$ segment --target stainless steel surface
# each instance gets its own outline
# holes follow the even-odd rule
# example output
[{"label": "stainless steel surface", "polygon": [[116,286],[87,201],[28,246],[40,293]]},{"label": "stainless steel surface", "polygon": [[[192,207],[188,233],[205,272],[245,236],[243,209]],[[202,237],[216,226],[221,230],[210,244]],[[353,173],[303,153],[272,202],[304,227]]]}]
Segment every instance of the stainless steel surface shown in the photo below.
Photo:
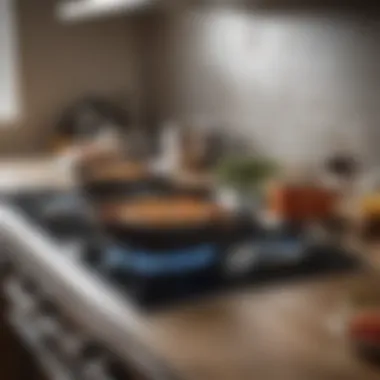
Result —
[{"label": "stainless steel surface", "polygon": [[74,173],[68,161],[63,158],[53,157],[37,158],[13,160],[2,160],[0,163],[0,194],[14,194],[20,192],[30,192],[44,190],[65,190],[74,186]]},{"label": "stainless steel surface", "polygon": [[132,363],[153,379],[173,379],[173,373],[166,368],[163,361],[156,357],[150,350],[151,345],[149,327],[144,321],[143,315],[127,300],[98,278],[79,262],[67,256],[63,250],[41,231],[35,228],[9,207],[2,205],[0,209],[0,237],[2,244],[8,246],[9,258],[16,264],[17,268],[37,281],[45,293],[50,298],[68,315],[75,319],[86,332],[96,340],[102,343],[119,357],[128,363]]},{"label": "stainless steel surface", "polygon": [[47,375],[52,380],[74,380],[74,377],[67,368],[63,367],[61,363],[56,359],[48,349],[42,345],[38,335],[36,333],[34,326],[31,325],[16,313],[11,312],[8,317],[9,322],[17,334],[25,343],[30,350],[34,351],[41,366]]}]

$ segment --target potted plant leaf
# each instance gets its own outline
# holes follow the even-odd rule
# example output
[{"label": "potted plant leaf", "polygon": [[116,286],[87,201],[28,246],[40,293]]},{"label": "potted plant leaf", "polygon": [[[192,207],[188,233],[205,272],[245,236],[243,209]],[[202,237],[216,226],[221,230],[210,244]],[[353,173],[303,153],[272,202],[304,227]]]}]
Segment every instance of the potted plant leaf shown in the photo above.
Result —
[{"label": "potted plant leaf", "polygon": [[265,157],[243,156],[227,157],[220,162],[216,170],[216,176],[221,186],[221,192],[225,194],[229,192],[231,200],[233,192],[235,195],[235,206],[252,209],[253,208],[258,208],[262,202],[264,187],[267,181],[275,176],[278,171],[278,167],[274,161]]}]

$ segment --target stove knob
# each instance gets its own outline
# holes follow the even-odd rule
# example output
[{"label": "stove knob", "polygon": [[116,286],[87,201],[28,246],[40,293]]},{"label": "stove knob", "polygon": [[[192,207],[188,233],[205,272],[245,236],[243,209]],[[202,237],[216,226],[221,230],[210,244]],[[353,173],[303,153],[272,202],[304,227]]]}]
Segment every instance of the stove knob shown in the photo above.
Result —
[{"label": "stove knob", "polygon": [[30,296],[36,297],[40,292],[38,284],[33,280],[26,276],[22,276],[19,281],[22,291],[26,293],[29,297]]},{"label": "stove knob", "polygon": [[122,364],[119,361],[115,360],[105,353],[102,354],[102,355],[87,361],[86,361],[81,374],[81,378],[85,380],[142,380],[146,378],[139,374],[128,369]]},{"label": "stove knob", "polygon": [[61,354],[60,353],[60,343],[64,335],[64,331],[60,322],[56,319],[50,316],[42,315],[37,319],[36,328],[40,337],[42,344],[52,352],[57,355]]},{"label": "stove knob", "polygon": [[103,349],[95,343],[91,341],[82,335],[82,334],[72,331],[66,333],[61,342],[61,350],[63,358],[66,363],[71,369],[77,373],[83,371],[85,367],[86,363],[97,361],[101,360],[104,356]]},{"label": "stove knob", "polygon": [[84,345],[82,350],[80,353],[81,358],[86,361],[89,360],[97,360],[104,357],[105,355],[103,348],[97,344],[93,342],[89,342],[85,345]]},{"label": "stove knob", "polygon": [[108,380],[105,368],[104,358],[100,358],[98,359],[93,359],[88,361],[84,363],[83,367],[80,373],[80,378],[84,380]]},{"label": "stove knob", "polygon": [[58,319],[60,318],[60,313],[58,308],[55,304],[55,303],[47,299],[41,299],[39,303],[39,310],[42,315],[48,317]]}]

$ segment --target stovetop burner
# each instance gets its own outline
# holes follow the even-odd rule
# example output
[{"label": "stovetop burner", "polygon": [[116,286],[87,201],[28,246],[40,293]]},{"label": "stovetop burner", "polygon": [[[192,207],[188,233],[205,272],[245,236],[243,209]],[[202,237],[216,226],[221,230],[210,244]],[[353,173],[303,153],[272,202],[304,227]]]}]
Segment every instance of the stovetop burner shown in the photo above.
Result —
[{"label": "stovetop burner", "polygon": [[[242,275],[232,275],[224,272],[223,263],[219,263],[218,271],[204,271],[174,274],[170,276],[154,276],[150,274],[133,272],[123,265],[123,260],[117,260],[110,264],[110,253],[107,240],[103,232],[91,217],[91,209],[81,195],[75,192],[53,193],[54,192],[13,196],[10,200],[11,204],[31,222],[39,227],[62,247],[63,254],[72,255],[78,263],[97,273],[99,277],[116,287],[120,291],[124,292],[142,306],[147,307],[158,307],[207,295],[223,292],[229,289],[247,285],[256,286],[271,283],[280,283],[289,280],[351,269],[357,266],[358,262],[342,248],[329,245],[316,245],[305,247],[300,260],[276,261],[272,262],[259,259],[249,261],[252,267]],[[231,249],[232,254],[238,257],[237,261],[246,265],[247,242],[244,242],[245,246],[236,244]],[[248,250],[252,257],[253,248]]]}]

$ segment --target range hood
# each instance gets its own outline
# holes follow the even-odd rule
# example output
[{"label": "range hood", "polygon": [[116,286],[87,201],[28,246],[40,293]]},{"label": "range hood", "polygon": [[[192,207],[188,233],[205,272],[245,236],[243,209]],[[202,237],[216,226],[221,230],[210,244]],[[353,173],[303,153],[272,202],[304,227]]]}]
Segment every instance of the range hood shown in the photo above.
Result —
[{"label": "range hood", "polygon": [[347,0],[343,3],[342,0],[61,0],[58,10],[58,16],[61,20],[68,21],[79,21],[86,19],[97,18],[117,14],[122,12],[125,13],[150,7],[180,9],[187,6],[199,6],[203,5],[214,6],[232,6],[236,7],[241,6],[258,9],[310,9],[319,8],[326,9],[343,10],[347,9],[356,11],[372,9],[370,0]]},{"label": "range hood", "polygon": [[116,14],[122,12],[126,12],[143,8],[152,4],[156,1],[154,0],[68,0],[60,3],[57,10],[59,19],[66,21],[78,21],[86,19],[95,18]]},{"label": "range hood", "polygon": [[80,21],[88,19],[104,17],[114,15],[120,13],[127,13],[136,10],[141,10],[145,8],[166,9],[182,9],[191,6],[222,6],[226,5],[233,6],[252,4],[258,5],[264,2],[274,0],[61,0],[58,9],[58,18],[64,21]]}]

